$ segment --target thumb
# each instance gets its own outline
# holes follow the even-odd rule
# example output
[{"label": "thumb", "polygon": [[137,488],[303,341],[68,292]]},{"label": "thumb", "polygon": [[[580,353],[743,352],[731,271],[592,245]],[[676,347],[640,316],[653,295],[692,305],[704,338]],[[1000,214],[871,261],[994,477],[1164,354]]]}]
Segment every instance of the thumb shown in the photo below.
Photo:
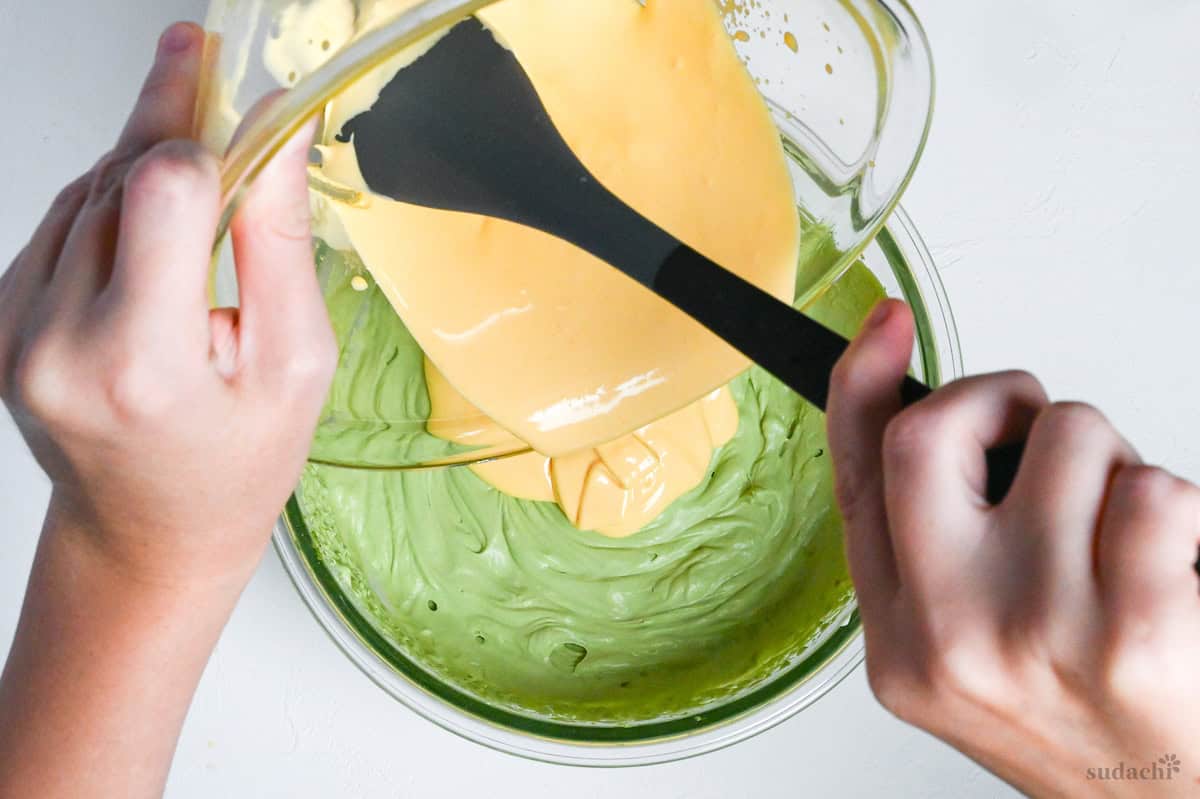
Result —
[{"label": "thumb", "polygon": [[834,370],[828,406],[828,432],[838,498],[845,520],[847,556],[865,618],[874,618],[874,608],[897,590],[899,581],[889,533],[885,505],[882,447],[886,425],[901,409],[899,387],[907,370],[912,348],[913,320],[910,310],[900,301],[886,300],[874,309],[860,332]]}]

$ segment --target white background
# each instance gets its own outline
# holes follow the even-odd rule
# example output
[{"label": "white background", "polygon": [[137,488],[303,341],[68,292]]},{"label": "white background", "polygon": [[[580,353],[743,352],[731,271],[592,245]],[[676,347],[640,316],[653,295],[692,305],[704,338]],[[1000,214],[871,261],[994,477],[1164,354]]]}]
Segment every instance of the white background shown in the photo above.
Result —
[{"label": "white background", "polygon": [[[1200,429],[1192,412],[1200,384],[1191,356],[1200,276],[1191,251],[1200,157],[1194,150],[1200,126],[1199,4],[1175,0],[916,0],[934,46],[939,72],[938,108],[930,148],[905,202],[942,268],[957,317],[969,372],[1019,365],[1040,374],[1056,398],[1089,399],[1108,412],[1146,456],[1193,478],[1200,477]],[[254,579],[211,662],[184,732],[168,792],[171,797],[255,796],[336,797],[546,796],[599,797],[999,797],[1012,792],[951,750],[891,719],[873,703],[861,671],[800,717],[734,749],[682,764],[605,774],[527,763],[474,746],[424,722],[385,696],[337,651],[309,617],[272,554]],[[163,25],[175,18],[201,18],[203,0],[103,3],[90,0],[0,0],[0,94],[7,107],[7,144],[0,159],[0,259],[16,253],[55,191],[111,145]],[[48,489],[7,418],[0,423],[0,648],[11,639]]]}]

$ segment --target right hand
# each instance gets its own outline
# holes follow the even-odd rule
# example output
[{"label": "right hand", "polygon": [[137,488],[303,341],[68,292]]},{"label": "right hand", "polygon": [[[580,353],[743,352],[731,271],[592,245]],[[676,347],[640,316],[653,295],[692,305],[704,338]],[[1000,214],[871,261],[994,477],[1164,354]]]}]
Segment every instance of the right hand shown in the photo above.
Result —
[{"label": "right hand", "polygon": [[[1026,373],[1006,373],[960,380],[902,411],[898,391],[911,357],[913,322],[907,307],[890,301],[877,310],[835,371],[829,409],[829,431],[839,501],[845,517],[848,555],[864,622],[869,680],[880,701],[897,716],[937,735],[1028,794],[1049,797],[1196,796],[1200,791],[1200,586],[1194,566],[1200,541],[1200,489],[1143,461],[1101,414],[1085,405],[1049,402],[1040,384]],[[1010,494],[996,507],[985,500],[987,448],[1027,439],[1026,453]],[[1116,765],[1138,769],[1137,779],[1103,779]]]}]

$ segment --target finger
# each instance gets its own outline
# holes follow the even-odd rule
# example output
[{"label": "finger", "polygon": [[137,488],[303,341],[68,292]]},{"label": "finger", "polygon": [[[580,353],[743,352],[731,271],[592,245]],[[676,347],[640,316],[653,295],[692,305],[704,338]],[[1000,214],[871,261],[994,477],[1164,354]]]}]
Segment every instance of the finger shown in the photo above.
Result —
[{"label": "finger", "polygon": [[1110,481],[1119,467],[1142,462],[1136,452],[1096,408],[1080,403],[1062,402],[1047,407],[1040,413],[1031,430],[1022,463],[1010,494],[1002,506],[1029,523],[1021,526],[1046,539],[1047,551],[1074,564],[1091,564],[1094,537],[1100,520],[1100,512]]},{"label": "finger", "polygon": [[143,333],[162,337],[177,332],[200,333],[196,340],[207,346],[207,282],[213,244],[220,213],[219,167],[215,160],[200,144],[180,138],[158,143],[134,164],[126,179],[113,274],[106,306],[128,318]]},{"label": "finger", "polygon": [[913,326],[911,312],[899,301],[885,301],[875,309],[833,372],[828,407],[828,432],[838,498],[845,524],[847,557],[864,617],[869,622],[880,617],[886,604],[899,588],[884,502],[882,444],[886,425],[901,407],[899,389],[911,357]]},{"label": "finger", "polygon": [[1200,544],[1200,489],[1160,469],[1143,466],[1125,466],[1117,471],[1110,486],[1097,541],[1097,566],[1102,600],[1111,624],[1135,636],[1141,636],[1148,625],[1168,630],[1174,629],[1171,620],[1182,621],[1193,626],[1200,610],[1200,585],[1194,566]]},{"label": "finger", "polygon": [[1040,409],[1049,403],[1043,388],[1035,378],[1024,372],[1007,372],[958,380],[898,414],[887,427],[884,442],[884,459],[886,510],[892,526],[893,545],[901,581],[917,595],[934,596],[948,585],[962,580],[987,529],[986,516],[992,509],[985,496],[987,476],[986,450],[1025,437]]},{"label": "finger", "polygon": [[323,346],[329,334],[329,322],[315,274],[310,224],[307,179],[307,159],[315,123],[310,123],[292,137],[250,186],[231,225],[240,299],[240,355],[265,367],[283,362],[280,357],[318,341]]},{"label": "finger", "polygon": [[86,199],[91,180],[89,173],[70,184],[58,195],[29,242],[0,279],[0,393],[5,390],[10,379],[19,340],[19,333],[50,278],[58,261],[66,238],[81,207]]},{"label": "finger", "polygon": [[1099,601],[1095,569],[1095,547],[1101,512],[1111,479],[1121,466],[1141,463],[1139,456],[1097,409],[1080,403],[1057,403],[1044,409],[1033,425],[1012,491],[997,510],[1004,529],[1020,540],[1015,544],[1027,553],[1028,572],[1035,594],[1027,604],[1030,611],[1055,629],[1046,631],[1053,640],[1069,641],[1079,630],[1072,631]]},{"label": "finger", "polygon": [[55,322],[68,323],[82,318],[84,308],[93,300],[109,279],[116,251],[121,194],[113,190],[99,197],[95,193],[95,178],[93,182],[92,192],[79,211],[64,242],[59,259],[47,288],[47,295]]},{"label": "finger", "polygon": [[888,430],[894,445],[885,449],[885,456],[895,460],[888,472],[895,471],[903,484],[921,491],[930,483],[945,483],[945,488],[958,490],[954,501],[986,508],[987,451],[998,446],[1022,440],[1027,436],[1037,415],[1049,402],[1044,389],[1035,377],[1025,372],[1010,371],[959,379],[906,409],[893,420]]},{"label": "finger", "polygon": [[70,230],[87,197],[94,173],[90,171],[65,187],[55,199],[25,248],[10,267],[12,277],[10,297],[19,305],[23,305],[34,293],[41,290],[52,275]]},{"label": "finger", "polygon": [[190,23],[180,23],[168,28],[160,40],[156,58],[138,100],[115,149],[96,168],[88,198],[79,212],[64,245],[60,263],[51,283],[56,305],[69,314],[76,313],[108,283],[117,242],[117,229],[125,178],[130,168],[145,151],[160,141],[187,136],[190,132],[200,68],[202,30]]},{"label": "finger", "polygon": [[170,26],[160,38],[154,63],[146,78],[138,99],[117,144],[117,152],[139,154],[160,141],[173,138],[188,138],[191,132],[197,88],[199,83],[202,59],[203,29],[192,23],[182,22]]}]

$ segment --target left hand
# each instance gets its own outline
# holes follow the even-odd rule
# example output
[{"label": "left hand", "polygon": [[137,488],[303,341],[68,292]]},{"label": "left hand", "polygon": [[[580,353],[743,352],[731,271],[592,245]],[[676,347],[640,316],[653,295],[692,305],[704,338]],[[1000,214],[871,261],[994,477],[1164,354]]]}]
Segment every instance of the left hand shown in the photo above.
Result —
[{"label": "left hand", "polygon": [[201,64],[203,31],[183,23],[165,33],[144,89],[114,150],[61,194],[32,238],[0,281],[0,394],[53,486],[50,515],[55,530],[69,530],[129,579],[165,583],[248,578],[266,543],[274,520],[298,480],[336,361],[336,346],[315,276],[308,218],[306,163],[311,128],[296,136],[255,181],[232,224],[241,308],[209,310],[206,288],[220,208],[218,161],[188,139]]}]

